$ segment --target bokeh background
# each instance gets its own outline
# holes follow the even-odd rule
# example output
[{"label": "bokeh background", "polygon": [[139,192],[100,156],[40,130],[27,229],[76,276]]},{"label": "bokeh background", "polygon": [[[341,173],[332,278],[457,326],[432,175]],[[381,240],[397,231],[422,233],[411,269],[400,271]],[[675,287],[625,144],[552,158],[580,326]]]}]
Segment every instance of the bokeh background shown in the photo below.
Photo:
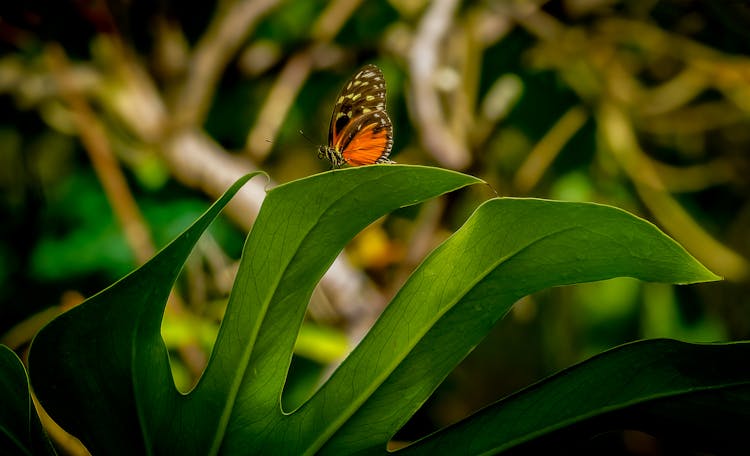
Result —
[{"label": "bokeh background", "polygon": [[[19,2],[0,6],[0,341],[22,352],[38,329],[58,313],[97,292],[142,263],[189,224],[240,175],[260,168],[271,180],[254,179],[199,244],[185,269],[169,305],[162,332],[171,351],[176,383],[187,390],[201,372],[220,322],[245,237],[268,187],[326,170],[329,164],[317,159],[317,146],[326,140],[331,108],[342,85],[366,62],[382,67],[388,86],[388,110],[396,130],[392,158],[401,163],[439,166],[477,175],[488,182],[393,214],[365,230],[346,248],[314,295],[291,372],[286,404],[291,407],[304,399],[359,338],[425,255],[459,226],[479,203],[496,194],[598,202],[618,206],[654,222],[725,281],[681,287],[622,279],[548,290],[521,300],[479,348],[463,362],[397,437],[408,441],[461,418],[480,407],[534,381],[610,347],[639,338],[665,337],[704,342],[750,338],[750,204],[750,7],[742,1],[661,0],[459,1],[392,0],[160,2],[109,0]],[[654,450],[644,439],[626,435],[616,442],[631,452]]]}]

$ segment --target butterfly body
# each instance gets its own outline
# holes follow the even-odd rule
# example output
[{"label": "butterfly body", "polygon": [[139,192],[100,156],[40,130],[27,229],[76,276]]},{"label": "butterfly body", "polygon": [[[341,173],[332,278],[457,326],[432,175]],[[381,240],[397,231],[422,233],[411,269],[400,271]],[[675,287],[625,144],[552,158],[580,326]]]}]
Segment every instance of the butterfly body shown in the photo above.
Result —
[{"label": "butterfly body", "polygon": [[392,124],[386,112],[386,94],[385,81],[381,70],[374,65],[368,64],[353,76],[343,88],[334,106],[329,128],[328,144],[319,147],[318,158],[326,158],[331,162],[332,168],[340,168],[345,164],[356,166],[379,163],[394,163],[388,158],[393,144]]}]

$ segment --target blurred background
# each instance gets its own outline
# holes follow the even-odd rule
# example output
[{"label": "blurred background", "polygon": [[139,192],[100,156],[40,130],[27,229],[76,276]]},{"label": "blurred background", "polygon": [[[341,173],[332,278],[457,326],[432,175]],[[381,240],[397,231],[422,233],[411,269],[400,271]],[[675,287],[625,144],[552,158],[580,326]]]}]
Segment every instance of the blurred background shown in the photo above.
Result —
[{"label": "blurred background", "polygon": [[[330,164],[317,158],[317,146],[325,142],[331,110],[341,86],[366,62],[382,67],[388,86],[388,111],[394,124],[394,161],[455,169],[481,177],[492,187],[475,186],[392,214],[367,228],[343,252],[312,297],[309,316],[300,336],[285,400],[288,409],[300,403],[363,334],[420,261],[463,222],[480,203],[495,194],[609,203],[652,221],[725,281],[682,287],[620,279],[543,291],[520,301],[489,337],[459,366],[396,438],[409,441],[454,421],[534,381],[610,347],[639,338],[665,337],[704,342],[750,338],[750,203],[750,7],[743,1],[660,0],[460,1],[390,0],[161,2],[74,0],[6,3],[0,13],[0,341],[21,352],[43,324],[143,263],[188,225],[239,176],[260,168],[271,180],[253,179],[201,241],[185,267],[161,329],[172,356],[176,384],[186,391],[203,369],[224,311],[244,239],[268,187],[327,170]],[[655,446],[648,439],[618,435],[616,444],[639,455]]]}]

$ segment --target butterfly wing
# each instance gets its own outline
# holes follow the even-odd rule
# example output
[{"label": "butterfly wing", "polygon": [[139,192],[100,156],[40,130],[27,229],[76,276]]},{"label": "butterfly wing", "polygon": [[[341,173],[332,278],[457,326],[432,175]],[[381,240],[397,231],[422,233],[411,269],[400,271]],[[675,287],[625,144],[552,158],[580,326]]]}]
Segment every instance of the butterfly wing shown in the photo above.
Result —
[{"label": "butterfly wing", "polygon": [[355,119],[347,126],[342,135],[343,139],[341,153],[345,161],[351,165],[356,166],[377,163],[387,163],[392,162],[388,159],[392,146],[392,125],[386,113],[382,112],[370,112]]},{"label": "butterfly wing", "polygon": [[335,151],[345,162],[355,166],[377,163],[387,163],[392,146],[392,124],[385,110],[386,102],[385,80],[380,69],[374,65],[365,65],[343,88],[334,107],[329,129],[328,149]]}]

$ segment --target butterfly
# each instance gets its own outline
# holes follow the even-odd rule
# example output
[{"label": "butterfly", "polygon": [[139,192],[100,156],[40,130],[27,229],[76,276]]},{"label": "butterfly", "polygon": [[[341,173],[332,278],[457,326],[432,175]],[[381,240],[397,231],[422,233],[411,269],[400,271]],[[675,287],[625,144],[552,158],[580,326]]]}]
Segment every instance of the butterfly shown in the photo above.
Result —
[{"label": "butterfly", "polygon": [[388,158],[393,144],[393,131],[392,124],[385,109],[386,101],[386,92],[385,81],[381,70],[376,65],[368,64],[363,67],[349,80],[340,93],[334,106],[328,133],[328,144],[319,146],[318,159],[326,158],[331,162],[332,168],[340,168],[345,164],[356,166],[379,163],[395,163]]}]

